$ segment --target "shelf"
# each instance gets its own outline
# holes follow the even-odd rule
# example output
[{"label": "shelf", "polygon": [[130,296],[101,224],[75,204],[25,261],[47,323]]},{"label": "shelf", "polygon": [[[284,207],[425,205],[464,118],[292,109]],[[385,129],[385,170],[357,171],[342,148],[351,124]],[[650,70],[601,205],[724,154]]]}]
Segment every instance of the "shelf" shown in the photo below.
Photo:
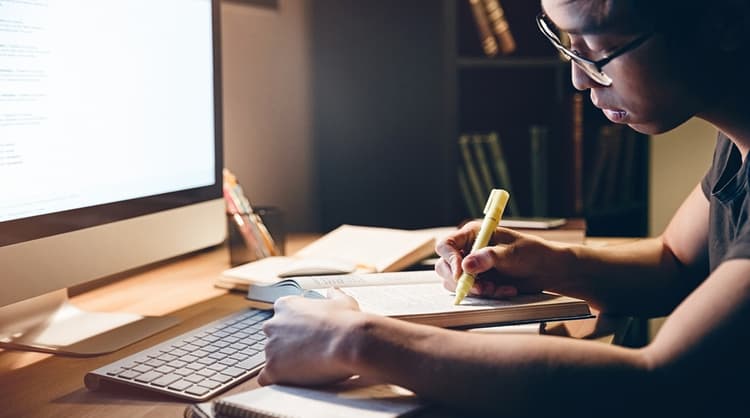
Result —
[{"label": "shelf", "polygon": [[565,68],[570,64],[555,57],[542,57],[538,58],[530,57],[507,57],[495,58],[473,57],[459,57],[457,61],[458,68],[470,69],[475,68]]}]

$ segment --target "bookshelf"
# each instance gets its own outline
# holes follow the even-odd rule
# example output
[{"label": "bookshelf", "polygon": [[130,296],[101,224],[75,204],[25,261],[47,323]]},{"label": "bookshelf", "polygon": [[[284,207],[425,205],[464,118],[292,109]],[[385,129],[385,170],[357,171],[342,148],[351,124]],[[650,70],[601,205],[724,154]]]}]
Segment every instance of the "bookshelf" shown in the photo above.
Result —
[{"label": "bookshelf", "polygon": [[547,133],[546,216],[591,216],[590,235],[623,234],[640,235],[646,232],[647,148],[644,137],[633,139],[638,145],[630,148],[629,161],[618,158],[617,169],[627,171],[637,185],[629,189],[627,202],[619,196],[589,200],[597,205],[586,207],[590,179],[600,152],[596,139],[602,126],[609,124],[590,103],[584,92],[579,146],[573,139],[573,104],[575,91],[570,84],[570,65],[562,61],[533,23],[540,4],[523,0],[500,0],[517,44],[513,54],[491,58],[484,55],[468,0],[383,0],[363,3],[340,0],[317,0],[311,3],[311,43],[313,62],[313,121],[321,227],[324,231],[343,223],[409,228],[416,228],[459,223],[470,215],[459,188],[457,170],[463,164],[457,140],[461,134],[497,132],[500,138],[520,215],[532,215],[532,198],[529,194],[531,157],[529,127],[542,125]]}]

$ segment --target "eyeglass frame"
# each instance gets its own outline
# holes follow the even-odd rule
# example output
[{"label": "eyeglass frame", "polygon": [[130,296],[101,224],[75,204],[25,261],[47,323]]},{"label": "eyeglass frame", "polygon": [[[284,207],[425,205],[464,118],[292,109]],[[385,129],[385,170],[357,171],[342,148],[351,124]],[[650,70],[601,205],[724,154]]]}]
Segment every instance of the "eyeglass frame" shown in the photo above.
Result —
[{"label": "eyeglass frame", "polygon": [[594,81],[606,87],[610,86],[613,80],[606,74],[602,70],[604,66],[616,58],[635,49],[641,45],[654,35],[655,31],[649,31],[619,47],[609,54],[598,60],[592,60],[582,56],[576,51],[568,48],[563,45],[558,35],[555,34],[550,27],[547,16],[544,12],[540,12],[536,17],[536,22],[539,29],[546,38],[569,60],[576,64]]}]

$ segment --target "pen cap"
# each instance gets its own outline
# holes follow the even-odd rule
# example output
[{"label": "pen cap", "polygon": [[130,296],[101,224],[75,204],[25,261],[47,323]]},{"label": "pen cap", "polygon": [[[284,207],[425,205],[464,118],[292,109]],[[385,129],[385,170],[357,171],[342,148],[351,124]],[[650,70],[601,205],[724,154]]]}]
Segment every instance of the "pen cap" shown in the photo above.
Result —
[{"label": "pen cap", "polygon": [[507,203],[509,199],[509,194],[506,190],[500,189],[493,189],[491,192],[483,213],[487,216],[499,220],[502,215]]}]

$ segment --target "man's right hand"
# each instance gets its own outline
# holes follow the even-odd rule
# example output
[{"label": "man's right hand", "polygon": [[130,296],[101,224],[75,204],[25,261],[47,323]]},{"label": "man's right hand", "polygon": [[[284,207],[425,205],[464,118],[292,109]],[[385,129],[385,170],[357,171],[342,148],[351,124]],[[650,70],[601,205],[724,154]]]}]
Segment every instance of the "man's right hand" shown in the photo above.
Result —
[{"label": "man's right hand", "polygon": [[576,257],[570,246],[547,241],[532,235],[524,234],[505,228],[497,227],[488,246],[473,253],[469,254],[482,222],[476,221],[468,223],[456,232],[441,239],[436,246],[436,252],[441,257],[435,268],[437,273],[443,278],[445,287],[454,292],[459,277],[464,271],[476,275],[477,280],[471,291],[473,295],[496,298],[505,298],[514,296],[520,293],[531,293],[565,287],[573,276],[572,271],[575,266]]}]

